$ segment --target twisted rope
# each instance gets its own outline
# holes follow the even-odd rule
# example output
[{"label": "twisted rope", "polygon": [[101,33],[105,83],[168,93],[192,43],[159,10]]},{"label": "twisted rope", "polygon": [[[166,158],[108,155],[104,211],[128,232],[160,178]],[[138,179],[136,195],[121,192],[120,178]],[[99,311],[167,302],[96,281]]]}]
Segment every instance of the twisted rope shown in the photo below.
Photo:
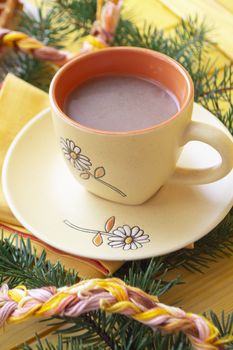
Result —
[{"label": "twisted rope", "polygon": [[43,43],[34,38],[29,37],[27,34],[20,32],[16,31],[12,31],[8,29],[4,28],[0,28],[0,42],[2,46],[11,47],[15,49],[25,53],[30,54],[36,58],[43,60],[47,60],[52,62],[60,66],[67,62],[71,58],[71,54],[65,51],[58,50],[54,48],[45,46]]},{"label": "twisted rope", "polygon": [[[93,25],[90,34],[82,39],[82,46],[79,53],[83,53],[107,47],[111,42],[120,17],[120,12],[122,5],[122,0],[110,0],[105,2],[102,0],[97,0],[97,7],[96,20]],[[59,50],[55,48],[46,46],[41,42],[34,38],[33,38],[22,32],[14,31],[4,28],[0,28],[0,46],[11,47],[22,52],[29,54],[38,59],[49,61],[61,66],[74,56],[70,52]]]},{"label": "twisted rope", "polygon": [[209,321],[202,316],[191,313],[187,313],[180,308],[168,306],[159,302],[157,297],[148,294],[137,288],[127,285],[119,279],[113,278],[107,279],[92,279],[82,281],[72,286],[59,288],[53,287],[46,287],[38,289],[28,289],[22,285],[10,290],[6,284],[0,288],[0,327],[3,327],[4,323],[13,323],[23,321],[33,316],[45,317],[58,316],[77,317],[84,313],[100,309],[110,313],[116,313],[128,316],[150,327],[154,330],[158,330],[169,333],[184,332],[196,350],[215,350],[224,349],[223,344],[232,341],[232,337],[224,338],[220,339],[218,329]]}]

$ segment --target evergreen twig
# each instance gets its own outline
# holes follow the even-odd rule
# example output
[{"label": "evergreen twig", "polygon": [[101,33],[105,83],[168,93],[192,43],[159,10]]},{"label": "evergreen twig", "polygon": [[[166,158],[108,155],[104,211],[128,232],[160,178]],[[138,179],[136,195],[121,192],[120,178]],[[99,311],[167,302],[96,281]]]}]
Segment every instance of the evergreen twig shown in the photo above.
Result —
[{"label": "evergreen twig", "polygon": [[44,250],[38,257],[36,251],[32,248],[30,240],[25,241],[16,235],[13,235],[9,238],[4,238],[4,233],[2,230],[2,236],[0,240],[0,283],[8,282],[7,283],[11,289],[12,288],[22,283],[26,285],[28,288],[48,286],[53,285],[57,287],[61,287],[65,285],[72,285],[78,281],[78,275],[75,271],[71,270],[66,271],[63,265],[59,262],[52,264],[47,260],[46,253]]},{"label": "evergreen twig", "polygon": [[230,256],[233,254],[233,211],[231,211],[219,225],[215,228],[207,235],[195,243],[194,249],[182,249],[178,251],[168,255],[164,257],[164,262],[165,266],[169,269],[173,269],[181,266],[192,272],[196,271],[198,272],[202,272],[204,268],[208,268],[209,262],[216,262],[220,258]]},{"label": "evergreen twig", "polygon": [[[24,240],[15,236],[8,238],[1,237],[0,244],[0,283],[7,282],[11,288],[19,284],[24,284],[28,287],[40,287],[49,285],[61,286],[77,282],[77,274],[73,271],[65,271],[65,269],[60,263],[52,264],[47,260],[45,251],[37,257],[31,246],[30,240]],[[62,332],[66,334],[81,332],[80,339],[83,343],[102,348],[120,349],[123,335],[121,332],[127,335],[127,343],[136,344],[138,338],[148,327],[143,327],[138,323],[119,315],[107,315],[101,311],[97,311],[82,316],[78,318],[58,317],[61,321],[61,325],[66,325],[66,328]],[[161,258],[155,258],[150,261],[142,262],[142,265],[135,263],[124,276],[125,281],[135,286],[139,286],[149,293],[159,295],[163,293],[179,282],[178,278],[168,282],[163,281],[167,270],[165,269]]]},{"label": "evergreen twig", "polygon": [[67,25],[69,29],[69,33],[74,33],[73,39],[74,41],[85,35],[89,34],[91,28],[95,20],[96,14],[96,0],[84,0],[86,1],[80,0],[51,0],[51,4],[56,12],[57,16]]},{"label": "evergreen twig", "polygon": [[[118,338],[115,339],[115,343],[109,347],[102,344],[99,346],[94,343],[90,343],[94,340],[92,338],[90,342],[84,338],[84,340],[77,335],[68,336],[62,333],[58,334],[57,344],[51,343],[47,340],[40,340],[37,336],[37,341],[36,348],[39,350],[85,350],[100,349],[105,350],[109,349],[120,350],[132,350],[130,349],[140,350],[192,350],[191,344],[189,342],[182,333],[174,336],[174,335],[161,334],[161,332],[154,332],[147,327],[140,325],[137,330],[138,331],[134,342],[129,336],[132,326],[133,328],[138,324],[133,320],[129,329],[128,324],[122,328],[119,327]],[[219,317],[212,310],[210,313],[204,315],[219,329],[221,337],[225,337],[229,335],[233,335],[233,313],[225,315],[223,311]],[[224,348],[226,350],[233,350],[233,342],[230,343],[226,344]],[[21,349],[24,350],[33,350],[30,346],[25,344]],[[119,338],[122,340],[118,343]]]},{"label": "evergreen twig", "polygon": [[67,39],[68,39],[70,31],[70,27],[69,23],[64,21],[61,15],[57,10],[57,8],[52,6],[48,7],[47,2],[43,0],[40,5],[40,6],[36,8],[34,13],[26,12],[20,12],[20,16],[19,23],[17,27],[17,30],[21,31],[33,37],[42,42],[46,45],[52,46],[58,48],[63,48]]}]

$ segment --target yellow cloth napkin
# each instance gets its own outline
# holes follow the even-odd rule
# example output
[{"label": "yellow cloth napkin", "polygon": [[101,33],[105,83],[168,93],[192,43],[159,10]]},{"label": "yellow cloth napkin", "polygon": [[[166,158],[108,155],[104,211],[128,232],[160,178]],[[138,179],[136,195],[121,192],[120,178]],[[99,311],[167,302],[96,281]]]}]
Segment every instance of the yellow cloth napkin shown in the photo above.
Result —
[{"label": "yellow cloth napkin", "polygon": [[[33,117],[49,105],[48,95],[44,92],[9,73],[4,81],[0,94],[0,169],[2,169],[4,158],[9,147],[13,139],[23,126]],[[123,264],[121,262],[109,261],[103,261],[79,257],[67,254],[43,243],[22,227],[10,210],[4,197],[1,184],[0,187],[0,226],[4,231],[6,236],[14,232],[26,239],[28,236],[39,253],[45,248],[49,259],[53,262],[59,260],[68,268],[74,268],[78,271],[80,276],[85,277],[102,277],[113,272]]]},{"label": "yellow cloth napkin", "polygon": [[[25,124],[34,116],[49,105],[48,97],[46,93],[34,87],[11,74],[8,74],[4,81],[2,88],[0,91],[0,167],[2,167],[5,155],[11,143],[16,135]],[[9,209],[2,192],[2,188],[0,185],[0,220],[9,223],[18,225],[18,221],[14,217]]]}]

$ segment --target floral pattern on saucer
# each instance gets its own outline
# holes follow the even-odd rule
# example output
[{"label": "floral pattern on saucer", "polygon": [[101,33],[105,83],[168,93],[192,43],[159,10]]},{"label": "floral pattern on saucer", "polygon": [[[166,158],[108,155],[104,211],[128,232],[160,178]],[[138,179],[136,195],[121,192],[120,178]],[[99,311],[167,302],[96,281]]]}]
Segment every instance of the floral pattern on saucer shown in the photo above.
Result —
[{"label": "floral pattern on saucer", "polygon": [[113,216],[106,221],[105,226],[105,231],[88,229],[75,225],[68,220],[64,220],[64,223],[68,226],[78,231],[93,234],[94,238],[92,239],[92,243],[97,247],[101,246],[104,242],[103,236],[107,236],[108,244],[111,248],[121,248],[126,251],[131,250],[135,250],[143,247],[143,244],[150,242],[149,235],[144,233],[144,232],[140,227],[136,226],[130,227],[129,225],[125,225],[117,227],[116,229],[112,231],[115,224],[115,217]]},{"label": "floral pattern on saucer", "polygon": [[81,153],[81,148],[74,143],[75,142],[67,138],[65,139],[61,137],[60,140],[61,147],[65,158],[70,162],[72,166],[76,168],[80,172],[80,176],[83,180],[87,180],[90,178],[92,178],[104,185],[108,187],[112,190],[119,194],[123,197],[126,197],[126,194],[116,187],[107,182],[102,179],[105,176],[106,172],[104,167],[102,166],[98,167],[94,169],[94,172],[91,172],[92,163],[91,162],[89,158]]},{"label": "floral pattern on saucer", "polygon": [[122,227],[118,227],[117,229],[113,231],[113,235],[112,236],[108,238],[109,243],[107,244],[113,248],[123,248],[123,250],[127,250],[131,249],[134,250],[142,247],[144,243],[148,243],[150,241],[149,239],[149,235],[144,234],[144,231],[137,226],[131,227],[127,225],[123,225]]}]

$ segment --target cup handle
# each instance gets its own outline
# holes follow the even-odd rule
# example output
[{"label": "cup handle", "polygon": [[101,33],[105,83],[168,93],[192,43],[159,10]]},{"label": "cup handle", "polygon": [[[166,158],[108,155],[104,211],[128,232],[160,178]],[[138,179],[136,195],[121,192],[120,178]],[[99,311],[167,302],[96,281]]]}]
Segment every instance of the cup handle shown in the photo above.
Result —
[{"label": "cup handle", "polygon": [[172,182],[185,184],[190,185],[207,184],[218,180],[225,176],[232,170],[233,164],[233,141],[229,136],[219,129],[211,125],[200,122],[195,121],[191,121],[184,133],[183,145],[190,141],[198,141],[206,143],[214,148],[221,155],[222,161],[217,165],[210,167],[202,169],[197,169],[177,167],[171,179]]}]

